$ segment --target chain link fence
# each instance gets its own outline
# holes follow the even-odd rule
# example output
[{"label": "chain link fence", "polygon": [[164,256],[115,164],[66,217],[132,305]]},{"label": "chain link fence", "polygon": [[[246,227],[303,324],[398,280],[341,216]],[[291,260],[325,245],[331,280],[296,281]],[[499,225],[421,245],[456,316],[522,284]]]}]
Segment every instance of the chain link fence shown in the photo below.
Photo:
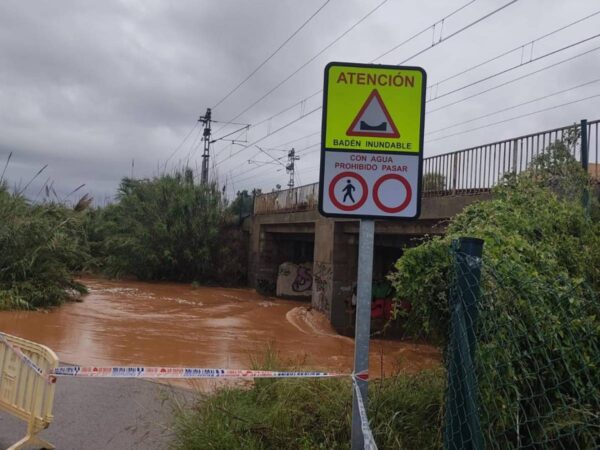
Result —
[{"label": "chain link fence", "polygon": [[482,263],[483,240],[463,238],[453,242],[454,280],[450,290],[450,336],[446,357],[448,377],[444,426],[444,448],[449,450],[482,449],[599,449],[600,443],[600,304],[595,294],[583,280],[559,279],[550,286],[520,272],[518,265],[502,260],[494,266]]}]

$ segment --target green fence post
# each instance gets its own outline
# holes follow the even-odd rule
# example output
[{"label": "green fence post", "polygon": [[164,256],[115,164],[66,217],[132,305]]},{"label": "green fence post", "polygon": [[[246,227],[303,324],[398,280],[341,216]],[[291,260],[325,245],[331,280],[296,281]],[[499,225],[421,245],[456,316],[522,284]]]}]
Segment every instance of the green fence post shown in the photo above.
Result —
[{"label": "green fence post", "polygon": [[[582,167],[587,175],[588,172],[589,162],[589,150],[588,131],[588,127],[587,120],[582,120],[580,125],[581,129],[581,161]],[[590,204],[589,187],[585,185],[582,199],[584,208],[587,216],[589,219],[590,209]]]},{"label": "green fence post", "polygon": [[448,347],[448,379],[444,431],[444,449],[449,450],[483,450],[483,439],[478,408],[477,385],[474,362],[476,341],[475,328],[477,320],[480,292],[481,260],[483,249],[483,241],[475,238],[460,238],[452,243],[454,262],[455,278],[450,297],[450,341]]}]

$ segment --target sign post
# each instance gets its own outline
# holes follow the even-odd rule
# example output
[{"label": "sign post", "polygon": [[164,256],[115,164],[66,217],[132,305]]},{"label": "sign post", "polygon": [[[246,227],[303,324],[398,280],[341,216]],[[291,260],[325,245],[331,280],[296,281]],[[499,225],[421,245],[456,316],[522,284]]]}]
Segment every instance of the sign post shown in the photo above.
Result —
[{"label": "sign post", "polygon": [[[331,62],[325,69],[319,197],[319,211],[323,216],[360,219],[359,240],[354,371],[363,403],[367,406],[367,382],[368,378],[372,275],[374,247],[375,219],[417,219],[420,215],[426,74],[423,68]],[[365,449],[356,394],[353,389],[352,450]]]}]

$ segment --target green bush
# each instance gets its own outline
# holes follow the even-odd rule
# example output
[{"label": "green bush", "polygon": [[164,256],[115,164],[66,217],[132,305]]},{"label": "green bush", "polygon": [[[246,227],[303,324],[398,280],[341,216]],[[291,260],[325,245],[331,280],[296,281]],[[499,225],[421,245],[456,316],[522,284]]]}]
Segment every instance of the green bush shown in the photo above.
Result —
[{"label": "green bush", "polygon": [[407,250],[390,276],[399,298],[409,300],[413,307],[406,317],[408,333],[446,344],[449,333],[448,295],[453,276],[450,244],[453,239],[464,236],[484,239],[482,291],[477,332],[478,343],[476,359],[484,434],[488,448],[595,448],[593,435],[600,429],[600,301],[600,223],[587,218],[582,205],[583,190],[588,186],[587,176],[569,154],[565,144],[559,142],[552,145],[546,154],[536,159],[526,173],[508,178],[494,190],[492,200],[471,205],[450,222],[446,236],[429,240],[419,247]]},{"label": "green bush", "polygon": [[72,271],[83,268],[89,257],[83,226],[85,212],[79,211],[54,203],[31,204],[23,196],[9,193],[5,186],[0,186],[0,309],[33,308],[55,306],[70,298],[73,294],[85,292],[85,287],[73,279]]},{"label": "green bush", "polygon": [[87,229],[95,265],[111,276],[132,275],[144,280],[162,280],[208,282],[235,284],[243,280],[246,251],[241,230],[231,226],[220,191],[213,183],[205,186],[194,182],[193,172],[188,169],[148,180],[123,179],[119,189],[118,202],[93,212],[87,225]]},{"label": "green bush", "polygon": [[[493,200],[472,204],[450,221],[446,235],[428,240],[417,247],[406,250],[395,266],[395,271],[389,275],[396,291],[396,298],[411,301],[412,309],[408,314],[406,327],[410,334],[442,343],[446,342],[448,319],[448,290],[452,276],[450,250],[450,242],[461,235],[484,239],[484,263],[507,272],[507,278],[516,281],[533,280],[559,291],[564,289],[563,282],[574,286],[584,279],[595,292],[600,292],[600,223],[587,219],[581,204],[582,192],[588,181],[585,173],[569,154],[564,144],[559,142],[551,146],[548,153],[536,159],[529,170],[517,177],[509,177],[493,191]],[[508,266],[504,263],[501,267],[499,262],[511,262]],[[556,166],[550,161],[561,161]]]}]

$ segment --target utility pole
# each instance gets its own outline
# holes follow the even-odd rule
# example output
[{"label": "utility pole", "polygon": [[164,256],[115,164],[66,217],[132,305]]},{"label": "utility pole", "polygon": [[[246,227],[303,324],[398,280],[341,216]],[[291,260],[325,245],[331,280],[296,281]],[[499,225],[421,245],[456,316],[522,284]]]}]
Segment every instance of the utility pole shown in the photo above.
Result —
[{"label": "utility pole", "polygon": [[201,185],[206,185],[208,182],[209,160],[209,156],[211,139],[210,140],[211,132],[211,109],[207,108],[205,115],[200,117],[199,120],[204,126],[203,138],[204,144],[204,148],[202,157],[201,180]]},{"label": "utility pole", "polygon": [[299,160],[300,158],[301,157],[295,155],[295,150],[293,147],[288,153],[288,163],[286,166],[286,173],[290,174],[290,178],[288,184],[286,185],[290,188],[294,188],[295,168],[295,161]]}]

